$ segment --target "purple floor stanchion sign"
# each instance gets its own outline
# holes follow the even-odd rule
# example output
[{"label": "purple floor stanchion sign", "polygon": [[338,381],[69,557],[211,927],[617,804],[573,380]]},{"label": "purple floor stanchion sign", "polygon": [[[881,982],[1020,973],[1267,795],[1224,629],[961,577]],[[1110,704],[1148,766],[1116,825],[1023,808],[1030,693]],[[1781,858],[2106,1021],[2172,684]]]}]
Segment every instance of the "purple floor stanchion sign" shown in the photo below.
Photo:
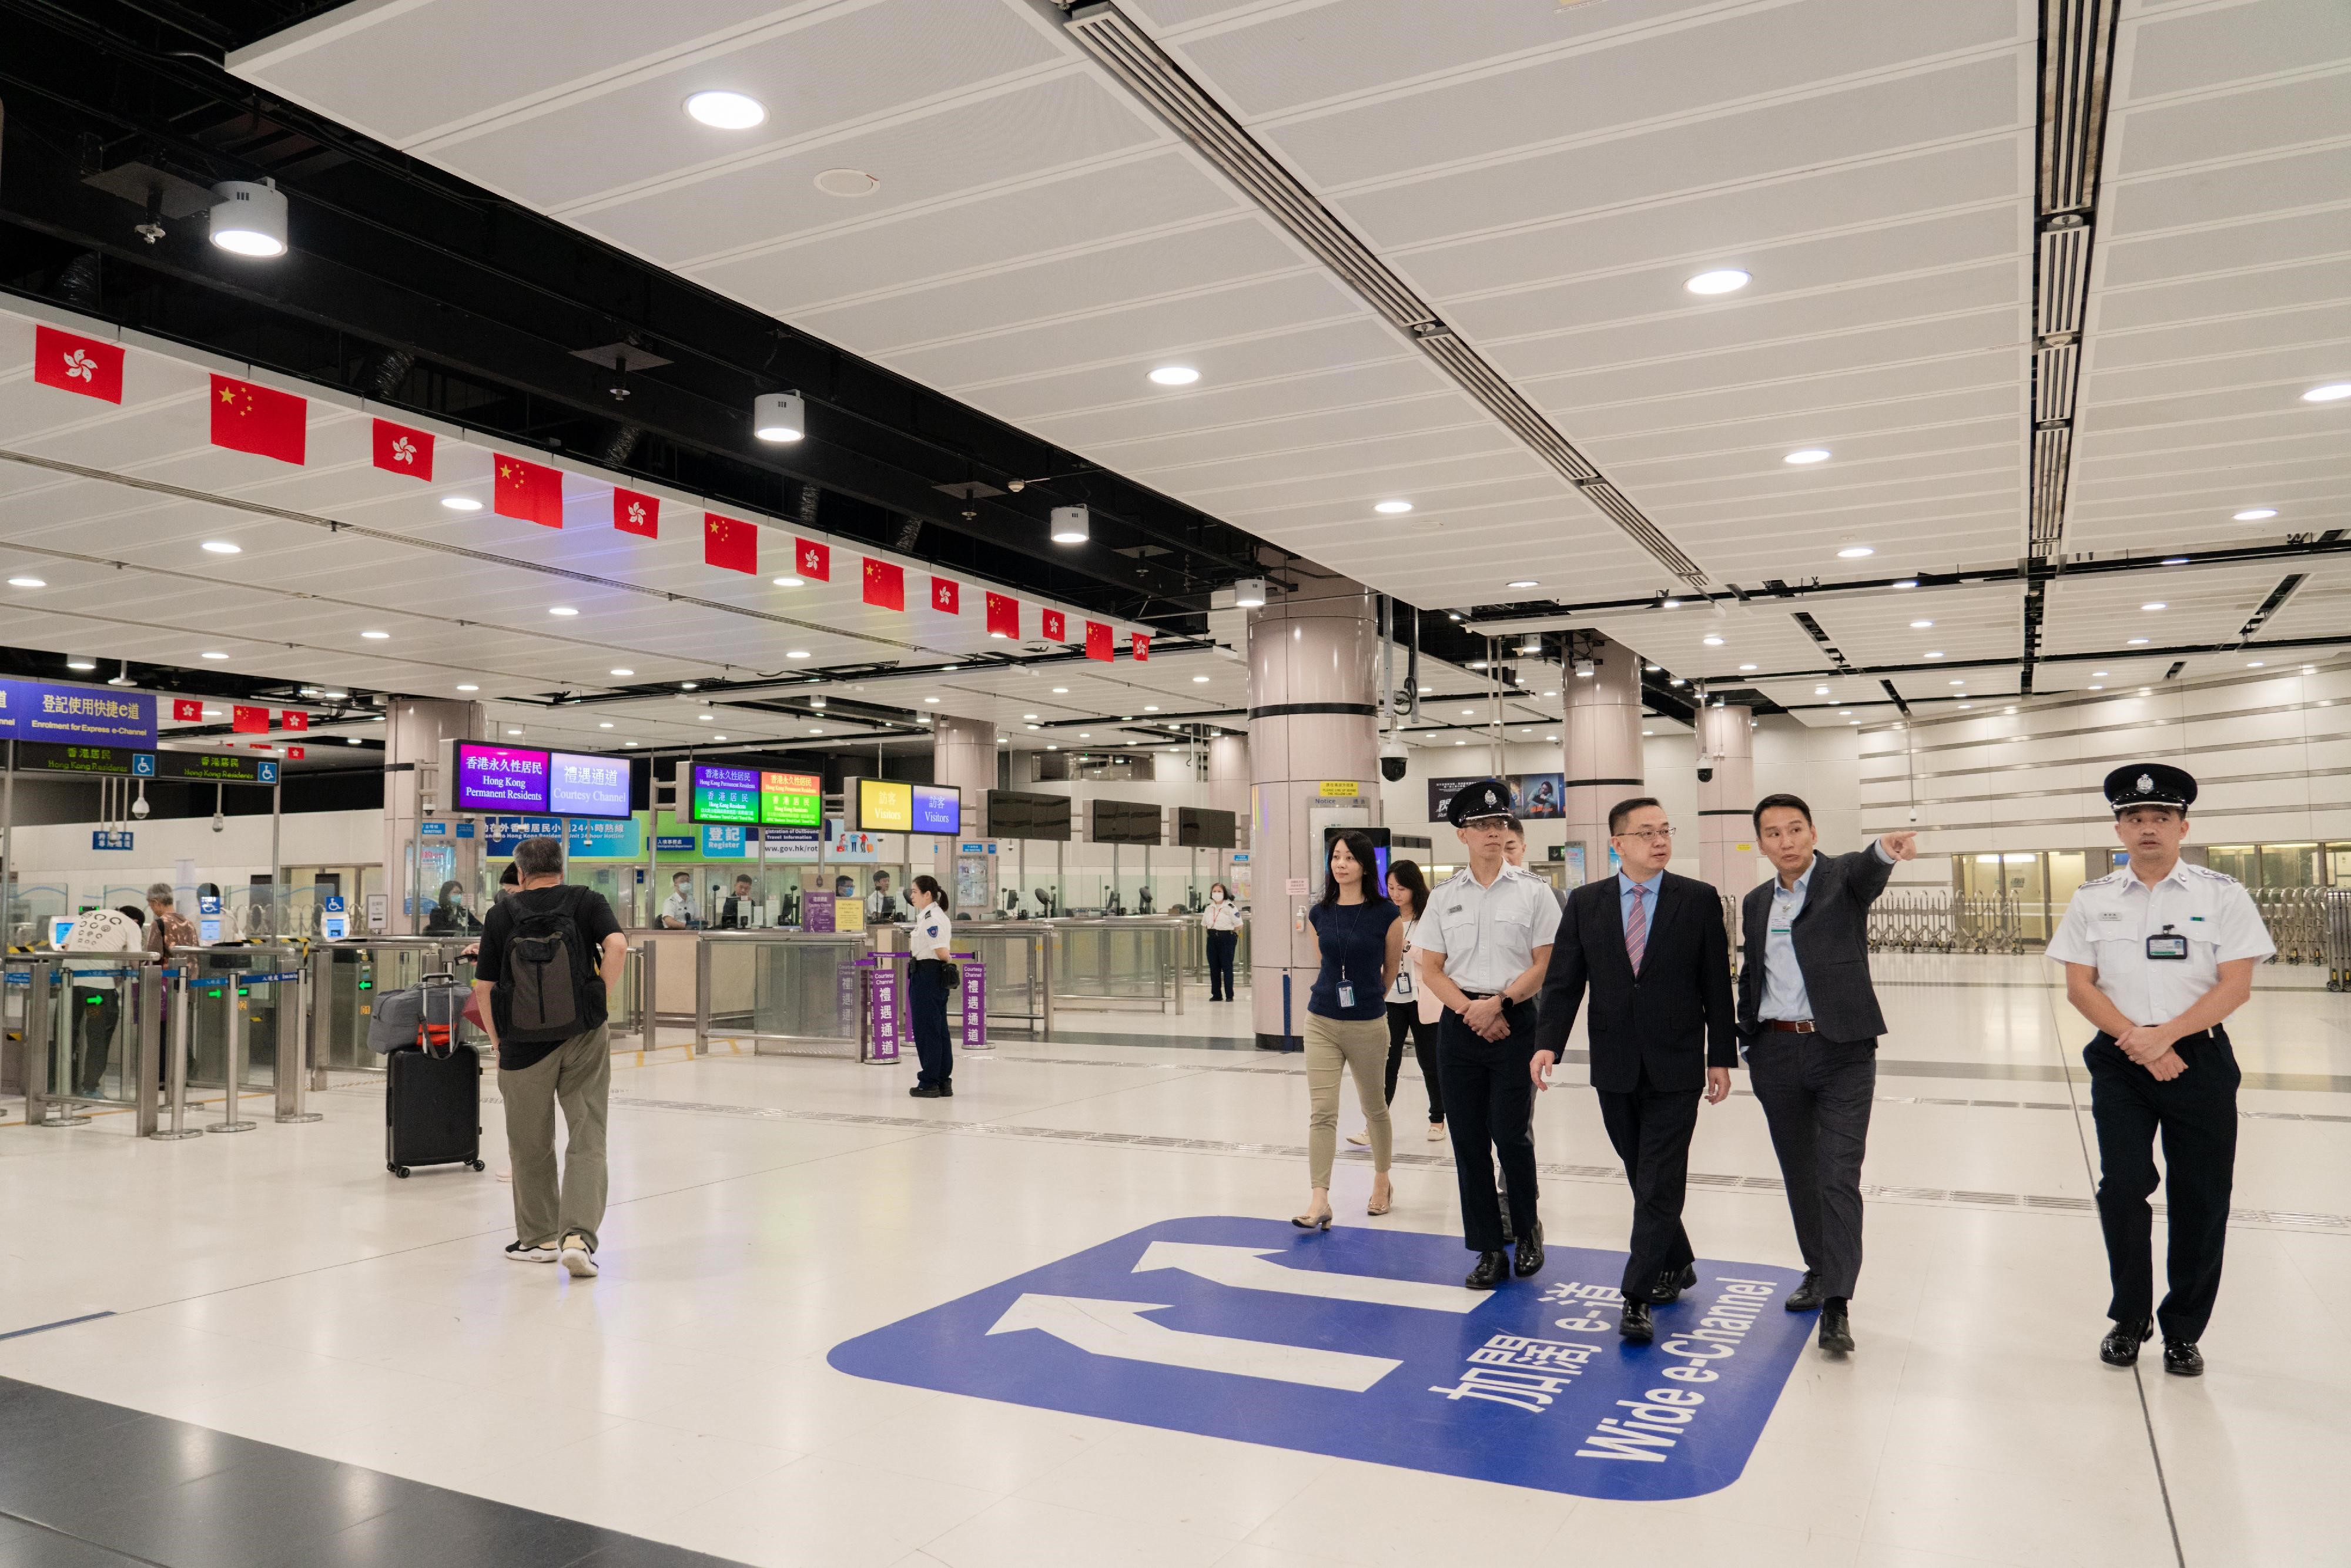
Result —
[{"label": "purple floor stanchion sign", "polygon": [[885,959],[871,959],[863,961],[870,964],[870,1034],[863,1060],[875,1062],[896,1062],[901,1051],[900,989],[899,977],[893,966]]},{"label": "purple floor stanchion sign", "polygon": [[986,1029],[987,1001],[986,972],[984,965],[969,956],[958,956],[961,977],[961,1022],[958,1045],[966,1052],[990,1050]]}]

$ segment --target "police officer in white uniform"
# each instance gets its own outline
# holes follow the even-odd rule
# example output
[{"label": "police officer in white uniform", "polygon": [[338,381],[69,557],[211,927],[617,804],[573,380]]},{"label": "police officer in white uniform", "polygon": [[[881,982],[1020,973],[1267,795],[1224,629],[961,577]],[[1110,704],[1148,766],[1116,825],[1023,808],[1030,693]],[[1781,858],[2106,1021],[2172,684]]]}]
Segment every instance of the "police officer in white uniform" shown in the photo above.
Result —
[{"label": "police officer in white uniform", "polygon": [[[2100,1358],[2127,1367],[2159,1325],[2166,1373],[2194,1377],[2205,1369],[2198,1343],[2217,1296],[2231,1201],[2240,1072],[2222,1021],[2250,997],[2253,967],[2276,950],[2248,894],[2234,878],[2180,859],[2198,783],[2179,768],[2148,762],[2116,768],[2103,784],[2130,863],[2078,889],[2046,954],[2066,966],[2068,999],[2099,1031],[2085,1051],[2102,1166],[2097,1198],[2114,1291]],[[2160,1132],[2168,1174],[2168,1291],[2159,1307],[2153,1301],[2150,1197],[2158,1184],[2151,1146]]]},{"label": "police officer in white uniform", "polygon": [[943,887],[934,877],[925,874],[914,877],[910,891],[914,906],[908,946],[910,956],[907,1003],[920,1065],[917,1082],[908,1092],[919,1098],[952,1097],[952,1054],[946,1010],[949,990],[951,928]]},{"label": "police officer in white uniform", "polygon": [[[1466,1245],[1479,1257],[1465,1282],[1470,1289],[1492,1289],[1511,1275],[1531,1276],[1542,1267],[1543,1252],[1531,1124],[1533,1092],[1528,1067],[1535,1047],[1536,1003],[1561,915],[1549,883],[1508,866],[1504,853],[1511,822],[1511,793],[1505,780],[1487,779],[1457,792],[1447,812],[1468,854],[1469,865],[1431,892],[1429,908],[1414,931],[1422,984],[1446,1009],[1439,1022],[1439,1073],[1462,1207]],[[1498,1155],[1507,1186],[1516,1260],[1506,1250],[1501,1204],[1489,1176]]]}]

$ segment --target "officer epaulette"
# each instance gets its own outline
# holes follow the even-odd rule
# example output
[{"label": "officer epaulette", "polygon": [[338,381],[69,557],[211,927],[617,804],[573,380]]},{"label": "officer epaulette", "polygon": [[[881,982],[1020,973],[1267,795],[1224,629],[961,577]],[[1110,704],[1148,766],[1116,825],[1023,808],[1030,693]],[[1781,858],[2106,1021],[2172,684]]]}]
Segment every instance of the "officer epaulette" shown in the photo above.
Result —
[{"label": "officer epaulette", "polygon": [[2228,873],[2207,866],[2197,865],[2189,862],[2185,868],[2191,876],[2235,885],[2239,884],[2238,879]]},{"label": "officer epaulette", "polygon": [[2118,883],[2126,875],[2126,868],[2117,868],[2105,875],[2082,883],[2082,887],[2095,887]]}]

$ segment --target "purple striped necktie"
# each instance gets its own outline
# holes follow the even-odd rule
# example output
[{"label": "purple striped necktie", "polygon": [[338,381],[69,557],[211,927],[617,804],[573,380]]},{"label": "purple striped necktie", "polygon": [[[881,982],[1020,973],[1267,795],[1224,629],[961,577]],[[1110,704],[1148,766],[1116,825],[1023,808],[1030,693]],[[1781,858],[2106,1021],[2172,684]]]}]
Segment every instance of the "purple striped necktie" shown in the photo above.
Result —
[{"label": "purple striped necktie", "polygon": [[1635,883],[1632,888],[1634,902],[1625,922],[1625,941],[1628,958],[1632,968],[1637,975],[1644,958],[1647,931],[1645,899],[1649,889]]}]

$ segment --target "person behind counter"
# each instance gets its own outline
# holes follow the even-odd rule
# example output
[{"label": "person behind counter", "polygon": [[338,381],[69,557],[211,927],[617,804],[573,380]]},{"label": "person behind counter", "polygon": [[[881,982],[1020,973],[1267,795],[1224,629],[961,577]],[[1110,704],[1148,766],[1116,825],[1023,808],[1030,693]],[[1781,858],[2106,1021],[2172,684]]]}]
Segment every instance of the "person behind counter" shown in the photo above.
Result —
[{"label": "person behind counter", "polygon": [[914,923],[907,946],[910,957],[907,999],[920,1066],[917,1082],[909,1092],[912,1098],[952,1097],[952,1053],[946,1018],[952,967],[947,959],[952,936],[943,886],[931,875],[922,874],[913,880]]},{"label": "person behind counter", "polygon": [[440,887],[435,904],[428,913],[423,935],[439,936],[467,934],[480,930],[480,923],[465,905],[462,883],[455,879],[444,882]]},{"label": "person behind counter", "polygon": [[873,873],[869,918],[878,922],[894,921],[898,912],[897,903],[892,889],[890,873],[885,870],[878,870]]},{"label": "person behind counter", "polygon": [[748,928],[754,925],[753,877],[747,873],[738,873],[735,879],[732,892],[724,902],[718,924],[723,928]]},{"label": "person behind counter", "polygon": [[702,924],[696,914],[690,872],[680,871],[673,878],[674,891],[663,904],[659,919],[662,927],[671,929],[698,929]]}]

